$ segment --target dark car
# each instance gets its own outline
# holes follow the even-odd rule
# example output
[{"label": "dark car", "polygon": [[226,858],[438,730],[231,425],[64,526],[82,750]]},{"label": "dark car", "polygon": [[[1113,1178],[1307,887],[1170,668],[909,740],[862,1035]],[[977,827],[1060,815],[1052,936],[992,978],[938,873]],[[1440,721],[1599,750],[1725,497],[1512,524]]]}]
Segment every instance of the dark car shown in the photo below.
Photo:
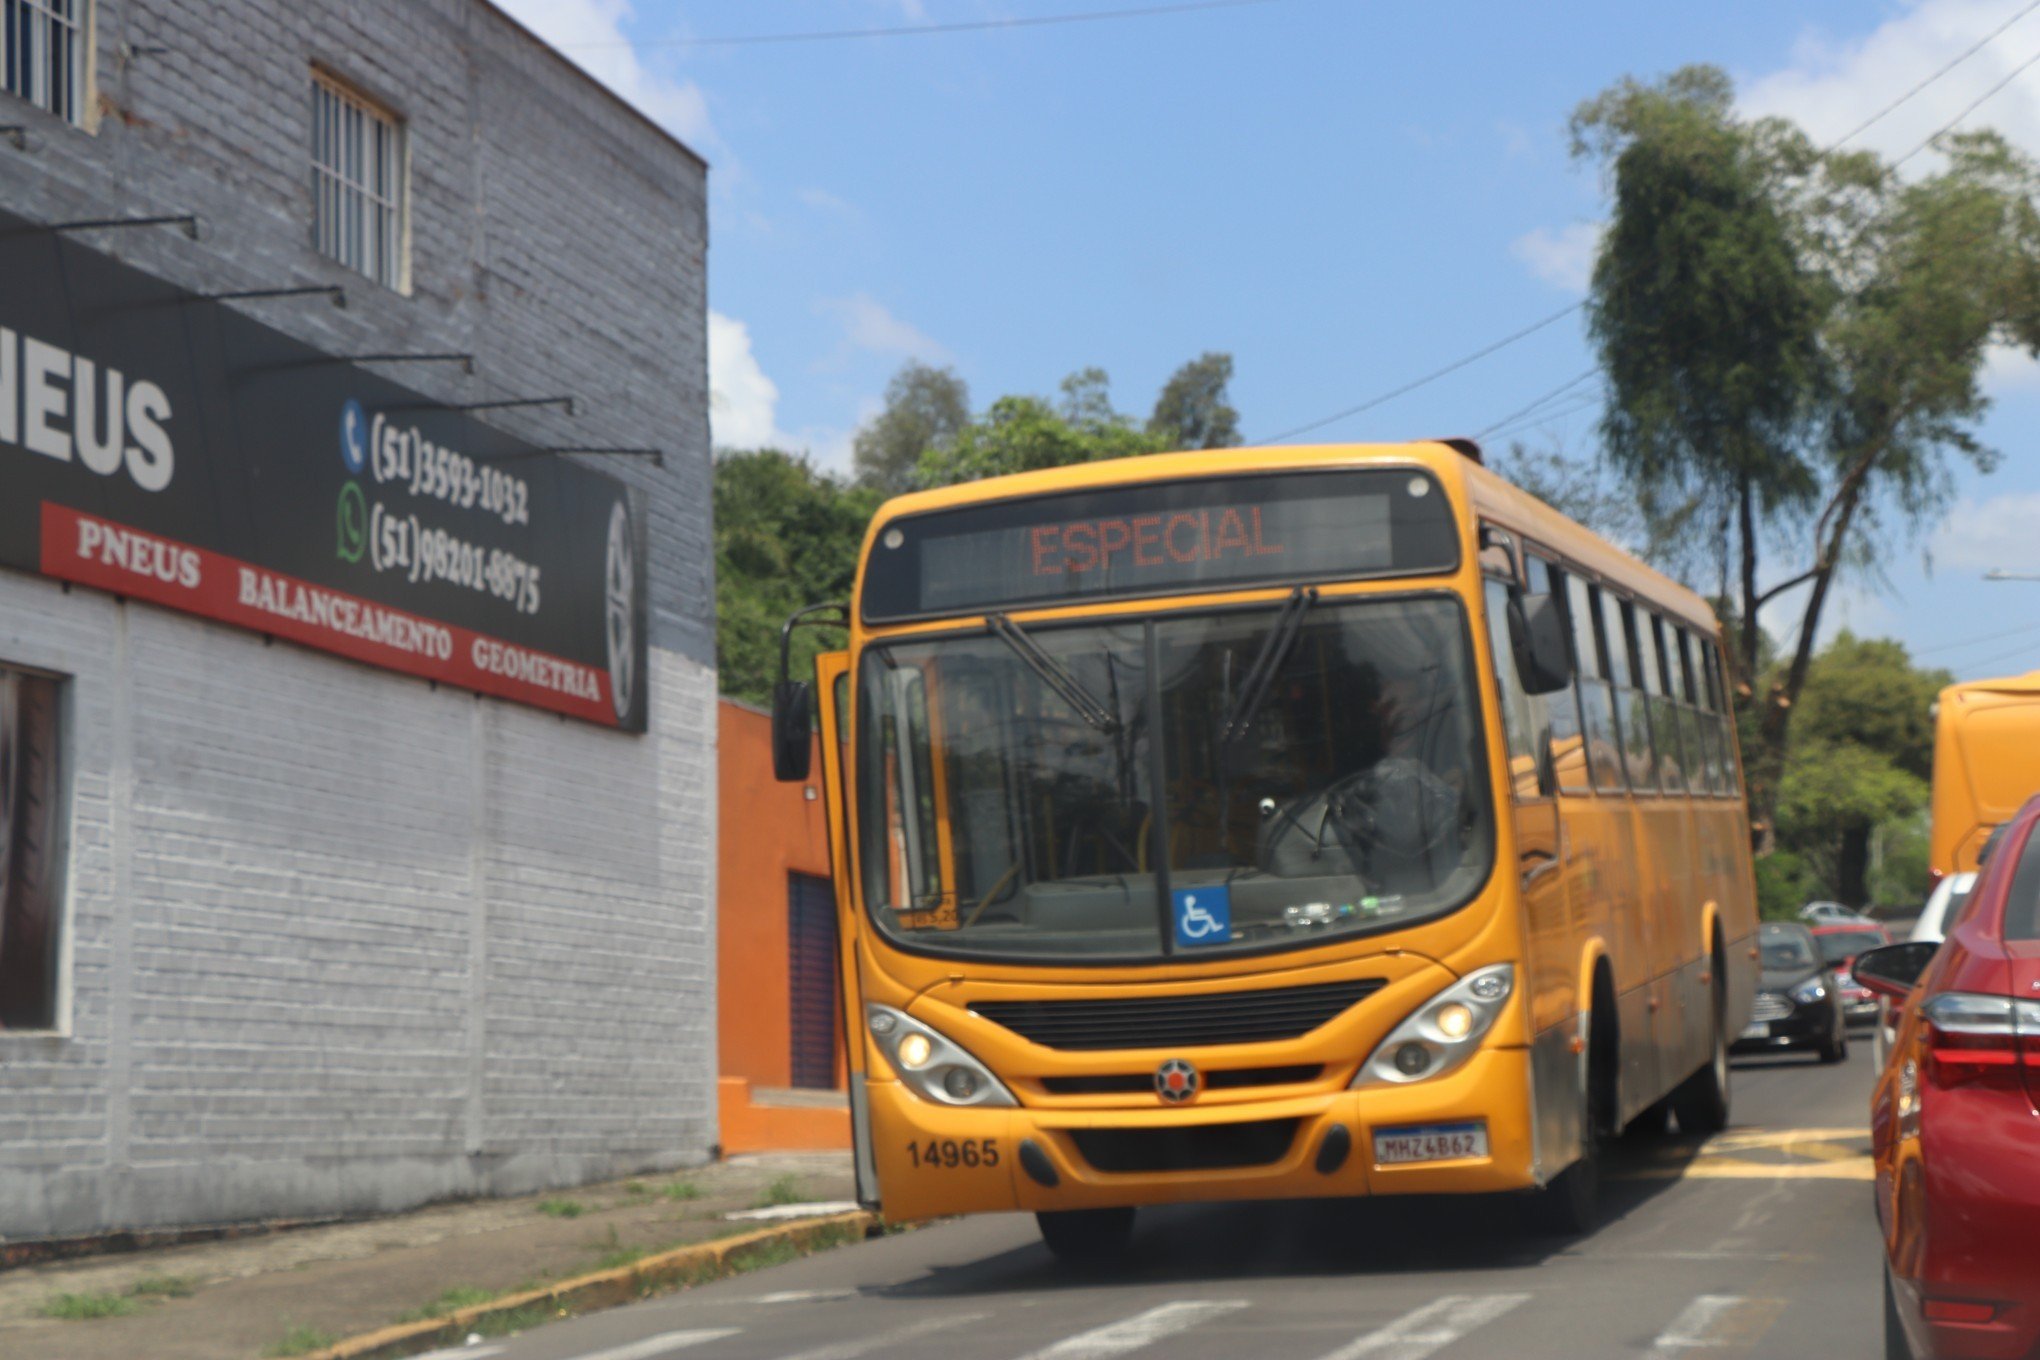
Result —
[{"label": "dark car", "polygon": [[1824,963],[1833,971],[1836,989],[1840,994],[1846,1020],[1852,1025],[1874,1023],[1879,1015],[1879,999],[1871,990],[1856,983],[1850,972],[1855,956],[1867,950],[1890,943],[1889,933],[1882,926],[1866,922],[1859,924],[1826,924],[1813,926],[1811,930]]},{"label": "dark car", "polygon": [[1733,1051],[1743,1053],[1813,1049],[1824,1063],[1839,1063],[1847,1057],[1847,1028],[1840,991],[1809,928],[1794,922],[1768,922],[1759,927],[1761,977],[1751,1020],[1733,1046]]}]

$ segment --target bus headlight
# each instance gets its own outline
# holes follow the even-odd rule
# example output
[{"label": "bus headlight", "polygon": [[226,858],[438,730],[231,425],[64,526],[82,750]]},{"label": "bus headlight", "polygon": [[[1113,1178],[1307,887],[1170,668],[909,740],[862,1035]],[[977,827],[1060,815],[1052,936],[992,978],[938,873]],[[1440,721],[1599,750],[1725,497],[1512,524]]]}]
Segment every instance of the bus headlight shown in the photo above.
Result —
[{"label": "bus headlight", "polygon": [[1011,1107],[1018,1104],[1011,1094],[983,1064],[937,1031],[894,1008],[873,1004],[867,1006],[867,1030],[903,1084],[924,1100],[950,1106],[977,1107]]},{"label": "bus headlight", "polygon": [[1353,1088],[1382,1084],[1404,1084],[1445,1074],[1467,1060],[1476,1050],[1513,993],[1514,965],[1497,964],[1470,973],[1436,995],[1402,1022],[1377,1046],[1351,1082]]}]

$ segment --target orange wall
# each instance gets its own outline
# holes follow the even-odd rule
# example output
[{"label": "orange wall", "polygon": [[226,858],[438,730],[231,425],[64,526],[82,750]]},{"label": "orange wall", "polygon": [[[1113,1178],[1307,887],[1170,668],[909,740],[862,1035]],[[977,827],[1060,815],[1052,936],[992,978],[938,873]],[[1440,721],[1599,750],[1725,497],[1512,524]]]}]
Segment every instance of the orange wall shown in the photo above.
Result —
[{"label": "orange wall", "polygon": [[790,1085],[788,873],[797,871],[828,878],[830,869],[818,751],[807,784],[780,784],[772,773],[769,714],[725,698],[719,704],[719,847],[718,898],[719,1070],[722,1077],[741,1077],[760,1088]]}]

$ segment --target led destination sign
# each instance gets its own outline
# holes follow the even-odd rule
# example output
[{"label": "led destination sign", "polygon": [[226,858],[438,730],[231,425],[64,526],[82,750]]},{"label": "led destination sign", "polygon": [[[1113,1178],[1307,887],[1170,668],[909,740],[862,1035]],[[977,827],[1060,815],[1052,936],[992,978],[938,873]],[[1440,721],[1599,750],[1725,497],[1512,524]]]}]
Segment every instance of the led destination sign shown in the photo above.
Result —
[{"label": "led destination sign", "polygon": [[1021,499],[903,518],[882,529],[867,565],[861,611],[867,622],[983,611],[1065,600],[1134,596],[1292,580],[1305,581],[1446,571],[1458,563],[1454,523],[1441,489],[1429,475],[1404,468],[1268,474],[1124,486]]}]

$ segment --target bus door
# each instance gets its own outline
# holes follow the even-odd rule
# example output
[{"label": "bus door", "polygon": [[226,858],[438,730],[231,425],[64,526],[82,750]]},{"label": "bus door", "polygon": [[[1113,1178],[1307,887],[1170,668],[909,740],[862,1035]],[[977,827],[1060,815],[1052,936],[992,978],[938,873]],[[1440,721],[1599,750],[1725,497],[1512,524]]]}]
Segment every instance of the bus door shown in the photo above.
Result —
[{"label": "bus door", "polygon": [[861,923],[855,911],[850,867],[847,854],[849,786],[846,779],[849,702],[849,654],[840,651],[817,654],[815,662],[823,796],[838,922],[840,988],[844,1014],[845,1057],[854,1149],[855,1197],[862,1206],[877,1209],[878,1185],[871,1145],[858,965]]}]

